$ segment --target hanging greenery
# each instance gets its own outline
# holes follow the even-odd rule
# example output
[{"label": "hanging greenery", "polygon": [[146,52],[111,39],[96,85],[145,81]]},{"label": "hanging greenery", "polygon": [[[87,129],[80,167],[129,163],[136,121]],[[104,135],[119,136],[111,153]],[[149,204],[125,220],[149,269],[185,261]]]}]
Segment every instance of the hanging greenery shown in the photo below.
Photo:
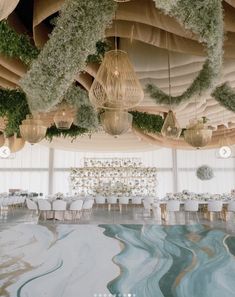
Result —
[{"label": "hanging greenery", "polygon": [[[30,38],[26,35],[17,33],[7,22],[6,20],[0,22],[0,53],[8,57],[20,59],[24,64],[29,65],[39,55],[40,50],[30,43]],[[104,39],[100,40],[96,43],[96,50],[95,54],[89,55],[87,58],[86,63],[101,63],[104,56],[105,52],[111,49],[111,44],[108,40]]]},{"label": "hanging greenery", "polygon": [[[0,23],[0,35],[2,38],[0,41],[0,52],[1,52],[8,57],[14,57],[19,59],[26,64],[30,64],[32,60],[36,58],[39,52],[37,48],[30,44],[28,37],[24,35],[20,35],[12,28],[9,25],[5,20]],[[95,111],[91,106],[88,96],[87,92],[74,84],[73,84],[66,93],[65,97],[69,103],[77,108],[77,117],[78,119],[82,117],[83,119],[82,125],[85,125],[86,129],[92,130],[96,128],[98,124],[98,119],[97,115]],[[86,63],[100,63],[106,51],[110,49],[110,43],[106,40],[99,40],[96,45],[96,53],[87,57]],[[22,95],[25,101],[25,96],[23,93]],[[87,112],[84,115],[84,109]],[[76,123],[80,123],[77,120]],[[82,109],[79,108],[82,106]]]},{"label": "hanging greenery", "polygon": [[56,25],[51,34],[50,38],[43,48],[37,59],[32,64],[31,68],[27,73],[25,77],[21,80],[20,85],[27,95],[29,106],[31,111],[46,111],[62,100],[65,95],[67,90],[74,80],[77,73],[85,68],[86,64],[86,60],[88,56],[95,53],[96,47],[96,43],[103,38],[105,29],[111,22],[116,6],[115,1],[105,0],[89,0],[85,1],[81,0],[66,0],[62,7],[60,15],[56,21]]},{"label": "hanging greenery", "polygon": [[46,138],[47,140],[52,141],[53,137],[65,137],[63,138],[69,137],[73,139],[77,138],[79,136],[89,133],[89,130],[85,129],[86,128],[79,127],[73,124],[69,130],[60,130],[55,127],[54,125],[47,129]]},{"label": "hanging greenery", "polygon": [[18,34],[15,30],[8,25],[7,20],[6,22],[5,20],[0,22],[0,53],[7,56],[8,57],[21,59],[20,60],[27,65],[30,65],[33,59],[37,58],[39,51],[35,46],[30,43],[30,38],[29,40],[28,36],[22,34]]},{"label": "hanging greenery", "polygon": [[220,86],[219,86],[213,91],[212,96],[223,106],[227,109],[232,111],[235,112],[235,93],[232,88],[227,84],[229,83],[225,83]]},{"label": "hanging greenery", "polygon": [[99,40],[96,44],[96,53],[87,57],[86,63],[99,63],[99,65],[102,61],[104,56],[107,51],[111,50],[112,47],[110,42],[108,40],[104,39],[105,40]]},{"label": "hanging greenery", "polygon": [[82,127],[91,131],[95,130],[98,126],[98,117],[97,113],[93,107],[92,107],[88,96],[88,92],[80,88],[74,84],[72,84],[69,88],[64,98],[69,104],[75,107],[76,111],[76,117],[75,122],[74,122],[77,126]]},{"label": "hanging greenery", "polygon": [[159,115],[157,115],[145,113],[134,111],[135,112],[130,112],[133,116],[133,126],[141,130],[146,133],[160,133],[161,130],[164,122],[164,119]]},{"label": "hanging greenery", "polygon": [[97,113],[93,107],[93,106],[86,105],[82,105],[79,110],[78,110],[76,119],[75,120],[75,124],[83,128],[88,129],[90,130],[88,131],[95,131],[98,127],[99,123]]},{"label": "hanging greenery", "polygon": [[26,116],[29,112],[29,110],[25,94],[22,92],[18,90],[13,90],[1,89],[0,87],[0,116],[2,117],[6,116],[8,120],[5,132],[7,136],[11,136],[15,133],[19,134],[19,126],[21,122]]},{"label": "hanging greenery", "polygon": [[177,19],[185,28],[190,30],[198,36],[198,41],[206,45],[207,51],[207,59],[198,75],[192,83],[184,93],[178,96],[170,98],[170,96],[165,93],[156,86],[152,84],[146,85],[146,90],[154,100],[158,103],[170,104],[170,102],[174,105],[178,105],[184,101],[189,100],[192,96],[197,95],[214,87],[219,77],[222,65],[223,49],[223,19],[222,0],[216,0],[213,1],[209,0],[200,1],[184,0],[180,1],[164,0],[154,0],[156,7],[162,10],[167,14]]},{"label": "hanging greenery", "polygon": [[[11,136],[15,133],[19,134],[19,126],[26,117],[30,112],[26,98],[25,93],[19,90],[0,89],[0,117],[6,116],[8,119],[8,123],[5,132],[7,136]],[[61,137],[59,136],[75,138],[91,132],[98,127],[99,123],[97,116],[93,108],[90,106],[78,103],[77,103],[77,107],[79,104],[78,117],[76,120],[74,125],[68,130],[59,130],[54,126],[47,129],[47,133],[46,135],[47,139],[52,140],[53,137]],[[135,111],[130,112],[133,116],[133,125],[138,128],[147,133],[160,133],[164,120],[160,115],[156,115]],[[87,97],[86,92],[74,86],[76,89],[74,90],[70,87],[70,94],[81,94],[79,95],[84,97],[77,97],[76,102],[80,102],[86,103]],[[76,99],[74,98],[77,96],[71,97],[71,102]]]}]

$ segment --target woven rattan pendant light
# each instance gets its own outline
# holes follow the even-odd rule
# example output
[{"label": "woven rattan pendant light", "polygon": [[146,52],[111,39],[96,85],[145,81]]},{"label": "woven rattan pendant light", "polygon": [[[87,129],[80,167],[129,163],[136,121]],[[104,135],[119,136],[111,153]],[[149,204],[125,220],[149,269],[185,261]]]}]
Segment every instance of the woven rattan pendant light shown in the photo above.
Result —
[{"label": "woven rattan pendant light", "polygon": [[208,128],[205,122],[204,118],[200,118],[202,119],[197,119],[190,121],[189,125],[187,126],[185,131],[184,132],[184,138],[187,143],[196,148],[199,148],[204,147],[211,141],[212,135],[212,130]]},{"label": "woven rattan pendant light", "polygon": [[98,108],[117,109],[128,109],[133,107],[139,104],[143,100],[144,94],[142,88],[134,70],[129,60],[127,53],[121,50],[116,49],[110,51],[106,53],[103,61],[100,67],[93,83],[89,92],[89,96],[91,101],[94,106]]},{"label": "woven rattan pendant light", "polygon": [[[137,105],[142,101],[144,97],[144,93],[137,76],[129,59],[128,54],[124,51],[118,49],[117,38],[117,34],[116,21],[115,24],[115,50],[111,50],[106,53],[91,87],[89,93],[90,100],[93,105],[97,108],[113,109],[122,110],[126,110],[133,107]],[[115,16],[115,22],[116,20],[116,14]]]},{"label": "woven rattan pendant light", "polygon": [[23,139],[32,144],[38,143],[39,142],[44,138],[46,134],[47,128],[42,121],[39,116],[37,116],[27,115],[26,119],[21,122],[23,123],[19,126],[20,130],[20,133]]},{"label": "woven rattan pendant light", "polygon": [[105,112],[100,115],[102,125],[105,132],[111,135],[116,136],[121,135],[125,133],[131,128],[133,116],[129,113],[125,111],[117,110],[106,110]]},{"label": "woven rattan pendant light", "polygon": [[74,120],[73,116],[70,114],[69,109],[69,105],[64,101],[59,104],[56,112],[54,118],[54,122],[57,128],[57,129],[62,130],[66,130],[70,129],[71,126]]}]

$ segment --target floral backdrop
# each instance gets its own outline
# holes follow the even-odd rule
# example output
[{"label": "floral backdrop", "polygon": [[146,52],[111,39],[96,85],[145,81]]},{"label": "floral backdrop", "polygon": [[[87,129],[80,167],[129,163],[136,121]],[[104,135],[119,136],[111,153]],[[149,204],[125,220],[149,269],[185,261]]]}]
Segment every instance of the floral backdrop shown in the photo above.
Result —
[{"label": "floral backdrop", "polygon": [[104,196],[139,196],[156,196],[157,192],[157,168],[153,167],[144,167],[140,160],[136,159],[117,158],[111,159],[86,159],[84,161],[84,167],[71,169],[70,178],[72,189],[75,194],[82,195],[90,195],[95,196],[99,195]]}]

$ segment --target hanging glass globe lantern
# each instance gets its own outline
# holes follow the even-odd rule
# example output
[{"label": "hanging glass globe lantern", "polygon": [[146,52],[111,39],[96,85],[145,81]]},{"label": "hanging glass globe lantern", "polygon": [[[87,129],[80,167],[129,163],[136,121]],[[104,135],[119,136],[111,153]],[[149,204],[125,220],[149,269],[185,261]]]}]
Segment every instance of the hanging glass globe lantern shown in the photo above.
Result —
[{"label": "hanging glass globe lantern", "polygon": [[20,125],[20,133],[23,139],[32,144],[38,143],[39,142],[45,137],[46,133],[47,127],[45,127],[43,121],[39,118],[41,117],[34,117],[33,119],[32,115],[27,115],[26,119],[22,121],[22,125]]},{"label": "hanging glass globe lantern", "polygon": [[59,106],[56,113],[55,112],[54,120],[55,126],[56,124],[57,129],[62,130],[66,130],[70,129],[71,126],[74,120],[73,116],[71,116],[71,114],[68,109],[69,109],[69,105],[65,102],[62,102]]},{"label": "hanging glass globe lantern", "polygon": [[182,130],[180,127],[175,115],[172,110],[169,110],[169,111],[166,117],[163,125],[161,131],[161,133],[164,137],[172,139],[177,139],[180,137]]},{"label": "hanging glass globe lantern", "polygon": [[184,138],[187,143],[196,148],[199,148],[204,147],[211,141],[212,135],[212,130],[207,127],[203,118],[202,119],[190,121],[189,125],[187,126],[185,131],[184,132]]},{"label": "hanging glass globe lantern", "polygon": [[12,154],[13,153],[20,151],[23,148],[25,144],[25,140],[23,138],[19,137],[18,138],[16,134],[15,134],[12,136],[7,138],[8,142],[8,146]]},{"label": "hanging glass globe lantern", "polygon": [[129,113],[127,111],[117,110],[106,110],[106,111],[102,113],[100,117],[101,119],[101,123],[106,133],[115,136],[121,135],[125,133],[131,128],[133,116]]},{"label": "hanging glass globe lantern", "polygon": [[137,105],[142,101],[144,97],[144,93],[141,86],[136,74],[129,60],[127,53],[121,50],[116,49],[107,52],[94,80],[89,92],[89,95],[91,102],[95,107],[100,108],[126,110],[133,107]]}]

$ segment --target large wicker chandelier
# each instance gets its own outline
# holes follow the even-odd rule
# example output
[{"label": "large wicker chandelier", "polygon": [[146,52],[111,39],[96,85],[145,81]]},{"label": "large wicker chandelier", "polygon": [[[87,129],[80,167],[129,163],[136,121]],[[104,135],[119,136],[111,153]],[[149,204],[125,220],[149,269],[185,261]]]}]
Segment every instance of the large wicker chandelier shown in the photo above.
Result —
[{"label": "large wicker chandelier", "polygon": [[187,143],[196,148],[199,148],[204,147],[211,141],[212,135],[212,130],[207,127],[203,118],[202,119],[196,120],[191,121],[189,125],[187,126],[185,131],[184,132],[184,138]]},{"label": "large wicker chandelier", "polygon": [[69,109],[69,105],[65,102],[63,102],[59,105],[54,117],[54,122],[57,128],[57,129],[62,130],[66,130],[70,129],[71,126],[74,120],[74,119],[69,112],[68,107]]},{"label": "large wicker chandelier", "polygon": [[129,113],[127,111],[117,110],[106,110],[106,111],[102,113],[100,117],[102,125],[106,133],[107,133],[114,136],[120,135],[125,133],[131,128],[133,116]]},{"label": "large wicker chandelier", "polygon": [[121,50],[116,49],[110,51],[106,53],[103,61],[98,71],[94,81],[90,89],[89,94],[90,99],[93,105],[98,108],[115,109],[121,109],[125,110],[133,107],[137,105],[142,101],[144,97],[144,93],[141,86],[139,81],[129,60],[127,53]]},{"label": "large wicker chandelier", "polygon": [[42,121],[39,116],[37,116],[33,118],[32,115],[27,115],[26,119],[22,121],[22,125],[20,125],[20,133],[23,139],[32,144],[38,143],[39,142],[45,137],[47,128]]},{"label": "large wicker chandelier", "polygon": [[177,139],[180,137],[182,130],[180,127],[175,115],[172,110],[169,110],[168,114],[167,115],[161,130],[161,133],[164,137],[172,139]]}]

